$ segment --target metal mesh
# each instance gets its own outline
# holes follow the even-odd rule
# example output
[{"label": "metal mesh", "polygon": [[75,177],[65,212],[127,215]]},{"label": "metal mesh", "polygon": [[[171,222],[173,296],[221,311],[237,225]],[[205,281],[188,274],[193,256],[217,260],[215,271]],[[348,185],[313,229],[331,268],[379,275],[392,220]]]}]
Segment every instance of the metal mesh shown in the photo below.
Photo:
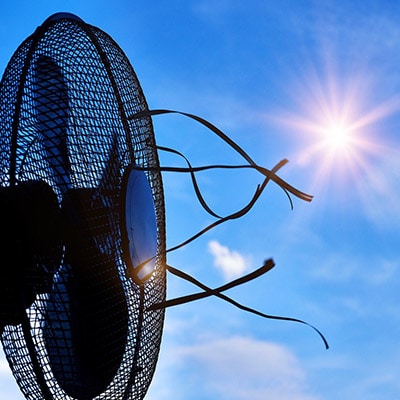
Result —
[{"label": "metal mesh", "polygon": [[153,376],[158,356],[164,320],[164,310],[145,311],[152,304],[164,301],[166,288],[164,199],[160,172],[150,168],[146,174],[153,194],[157,223],[158,244],[156,268],[150,280],[140,286],[127,276],[126,266],[121,253],[120,212],[121,179],[124,171],[133,164],[146,167],[159,167],[151,118],[127,120],[127,116],[148,108],[135,72],[121,49],[107,34],[72,15],[56,14],[48,19],[20,45],[8,64],[0,85],[0,202],[3,224],[1,249],[4,259],[15,261],[1,266],[0,315],[3,324],[1,338],[5,354],[18,385],[27,399],[143,399]]}]

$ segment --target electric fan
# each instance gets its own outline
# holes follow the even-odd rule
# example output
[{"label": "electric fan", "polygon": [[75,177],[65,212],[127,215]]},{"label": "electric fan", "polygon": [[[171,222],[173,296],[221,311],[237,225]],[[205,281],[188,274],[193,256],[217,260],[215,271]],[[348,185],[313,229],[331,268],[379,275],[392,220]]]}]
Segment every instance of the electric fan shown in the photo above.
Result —
[{"label": "electric fan", "polygon": [[[216,289],[211,289],[181,271],[166,264],[166,253],[188,243],[218,224],[246,214],[260,195],[268,181],[273,180],[287,192],[306,200],[312,199],[290,186],[275,174],[285,160],[271,170],[258,166],[242,149],[215,126],[195,115],[181,113],[205,125],[243,156],[248,164],[231,168],[254,168],[264,176],[249,204],[237,212],[222,218],[210,209],[201,195],[195,177],[197,171],[221,166],[195,167],[178,151],[156,146],[151,116],[175,111],[149,109],[134,70],[121,49],[109,35],[72,14],[58,13],[51,16],[18,47],[6,68],[0,86],[0,205],[3,233],[0,243],[3,259],[12,260],[1,267],[0,294],[0,331],[3,348],[13,374],[26,399],[126,400],[143,399],[152,379],[158,357],[166,307],[215,295],[243,309],[265,317],[303,322],[292,318],[270,316],[244,306],[226,296],[223,291],[261,275],[274,266],[272,260],[267,260],[262,267],[250,274]],[[203,207],[218,220],[175,248],[166,249],[164,198],[161,171],[189,172],[197,195]],[[198,285],[203,291],[183,298],[166,300],[166,270]],[[173,152],[185,158],[188,168],[160,167],[158,154],[161,150]]]},{"label": "electric fan", "polygon": [[3,234],[0,244],[2,253],[11,263],[3,264],[0,285],[0,326],[3,348],[13,373],[26,399],[143,399],[152,378],[158,356],[165,310],[145,311],[148,307],[165,299],[165,234],[163,190],[160,170],[139,171],[132,166],[157,167],[159,163],[150,117],[128,120],[127,116],[147,109],[147,104],[133,69],[121,49],[108,35],[71,14],[59,13],[50,17],[18,47],[6,68],[0,87],[1,117],[0,124],[1,172],[0,199]]}]

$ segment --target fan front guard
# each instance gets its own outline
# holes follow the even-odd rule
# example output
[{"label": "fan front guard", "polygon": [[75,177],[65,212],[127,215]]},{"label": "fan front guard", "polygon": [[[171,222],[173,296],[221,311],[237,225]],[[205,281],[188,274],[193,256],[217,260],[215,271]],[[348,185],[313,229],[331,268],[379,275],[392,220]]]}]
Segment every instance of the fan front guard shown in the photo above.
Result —
[{"label": "fan front guard", "polygon": [[[2,267],[3,280],[0,284],[0,325],[3,348],[14,376],[26,399],[143,399],[152,379],[158,357],[164,319],[164,310],[146,311],[152,304],[164,302],[166,288],[164,198],[158,157],[151,119],[146,117],[129,121],[126,117],[148,109],[140,84],[132,67],[124,53],[108,34],[70,14],[60,13],[50,17],[18,47],[7,66],[0,85],[0,150],[0,198],[3,226],[2,254],[14,262]],[[134,165],[147,168],[145,174],[153,198],[156,224],[157,249],[154,272],[146,282],[135,283],[122,247],[125,223],[121,205],[126,199],[122,189],[124,173]]]}]

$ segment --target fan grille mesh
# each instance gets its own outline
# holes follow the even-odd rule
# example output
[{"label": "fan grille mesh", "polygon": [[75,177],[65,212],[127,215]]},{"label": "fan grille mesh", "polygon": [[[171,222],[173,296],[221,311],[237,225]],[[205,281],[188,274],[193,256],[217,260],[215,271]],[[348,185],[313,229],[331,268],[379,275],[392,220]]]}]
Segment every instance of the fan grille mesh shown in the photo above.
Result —
[{"label": "fan grille mesh", "polygon": [[[137,77],[125,55],[111,37],[99,29],[76,18],[64,17],[49,19],[21,44],[9,62],[0,85],[0,189],[18,187],[25,182],[44,182],[53,189],[59,206],[65,202],[68,193],[77,194],[86,204],[85,218],[89,227],[72,226],[71,241],[80,240],[88,229],[94,240],[83,244],[87,251],[84,259],[90,266],[80,281],[90,288],[107,294],[108,303],[101,300],[88,311],[110,326],[95,325],[99,336],[113,333],[109,345],[102,343],[103,354],[95,354],[101,365],[121,363],[114,377],[100,393],[82,383],[83,389],[68,391],[58,380],[56,370],[64,369],[65,380],[74,384],[77,372],[68,370],[72,362],[69,314],[74,301],[66,289],[70,283],[70,267],[60,244],[55,243],[50,251],[44,251],[36,257],[25,282],[17,284],[29,285],[29,292],[35,295],[25,312],[13,323],[5,324],[2,336],[3,349],[16,380],[27,399],[143,399],[154,374],[160,345],[164,318],[164,310],[145,312],[147,306],[164,300],[166,291],[164,202],[161,175],[158,171],[146,172],[154,198],[158,235],[158,252],[155,272],[149,281],[140,287],[126,277],[126,267],[121,254],[120,213],[119,205],[122,173],[132,164],[154,167],[159,165],[152,125],[150,118],[129,120],[125,117],[148,108]],[[9,227],[16,226],[14,235],[26,228],[28,216],[21,212],[32,199],[25,198],[13,207],[14,212],[8,217],[7,202],[3,201],[3,218],[7,217]],[[124,343],[125,330],[118,317],[119,284],[125,294],[129,319],[128,338]],[[114,355],[112,339],[126,344],[122,359]],[[15,264],[4,268],[18,270],[19,277],[25,269],[23,256]],[[91,245],[101,250],[101,256],[91,258]],[[13,243],[13,251],[24,253],[22,245]],[[45,339],[50,323],[52,340]],[[102,317],[115,314],[114,318]]]}]

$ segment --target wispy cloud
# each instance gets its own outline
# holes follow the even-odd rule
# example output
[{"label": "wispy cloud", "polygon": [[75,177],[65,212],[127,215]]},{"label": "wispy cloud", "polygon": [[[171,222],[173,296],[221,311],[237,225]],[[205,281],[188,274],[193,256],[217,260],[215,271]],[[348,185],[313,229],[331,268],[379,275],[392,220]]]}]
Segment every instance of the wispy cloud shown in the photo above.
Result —
[{"label": "wispy cloud", "polygon": [[10,372],[9,367],[7,362],[3,357],[3,355],[1,355],[0,362],[0,376],[5,376],[10,374]]},{"label": "wispy cloud", "polygon": [[197,387],[195,394],[191,393],[190,398],[201,398],[204,393],[214,393],[213,397],[223,400],[266,400],[315,400],[319,399],[308,389],[306,375],[299,361],[291,351],[282,345],[240,336],[224,338],[216,338],[190,346],[175,347],[169,350],[174,359],[174,365],[183,364],[189,377],[182,377],[183,382],[181,387],[189,384]]},{"label": "wispy cloud", "polygon": [[226,279],[232,279],[236,278],[241,275],[248,270],[251,264],[249,257],[245,257],[238,252],[233,250],[231,250],[227,247],[222,245],[217,241],[213,240],[208,243],[208,247],[209,251],[214,257],[214,265],[219,269],[220,269]]},{"label": "wispy cloud", "polygon": [[385,152],[374,166],[370,168],[369,174],[366,178],[359,182],[358,192],[362,195],[362,201],[367,217],[377,225],[382,227],[398,229],[400,220],[400,192],[399,188],[400,176],[400,150],[396,149],[390,150],[386,148]]},{"label": "wispy cloud", "polygon": [[376,286],[383,285],[393,281],[393,277],[395,277],[400,267],[400,259],[392,258],[377,257],[372,259],[368,256],[361,255],[357,256],[351,254],[337,252],[324,255],[324,262],[314,263],[316,267],[311,270],[311,278],[321,281],[328,282],[338,285],[349,284],[356,282],[359,284]]},{"label": "wispy cloud", "polygon": [[0,397],[2,400],[21,399],[23,398],[22,394],[19,389],[16,382],[13,377],[11,371],[3,353],[0,353],[0,384],[1,392]]}]

